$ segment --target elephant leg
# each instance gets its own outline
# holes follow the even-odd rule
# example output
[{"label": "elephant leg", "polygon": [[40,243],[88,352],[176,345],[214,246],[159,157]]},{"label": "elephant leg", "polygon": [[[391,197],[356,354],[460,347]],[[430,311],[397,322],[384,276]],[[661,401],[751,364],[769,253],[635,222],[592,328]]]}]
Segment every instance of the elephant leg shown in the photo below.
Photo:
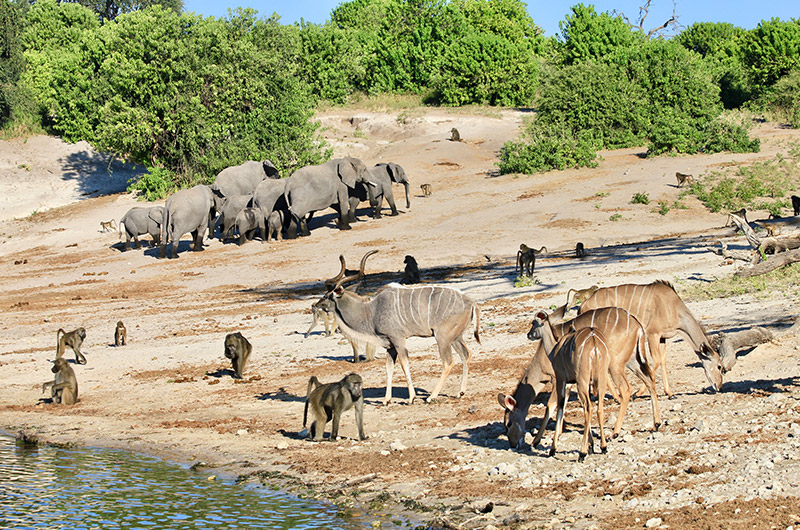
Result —
[{"label": "elephant leg", "polygon": [[199,228],[192,231],[193,241],[192,251],[198,252],[203,250],[203,246],[202,242],[204,231]]},{"label": "elephant leg", "polygon": [[349,199],[346,194],[342,194],[340,191],[339,200],[340,223],[339,228],[341,230],[350,230],[351,228],[349,220]]},{"label": "elephant leg", "polygon": [[378,219],[382,218],[381,212],[383,200],[383,195],[381,194],[376,197],[370,201],[370,205],[373,209],[373,218]]},{"label": "elephant leg", "polygon": [[134,234],[133,238],[134,240],[134,248],[137,249],[141,248],[141,246],[140,242],[138,238],[138,235]]},{"label": "elephant leg", "polygon": [[391,216],[397,216],[398,212],[391,189],[387,191],[385,195],[387,202],[391,209]]},{"label": "elephant leg", "polygon": [[288,215],[287,230],[287,239],[296,239],[298,236],[298,228],[300,228],[302,234],[302,230],[300,220],[293,212]]},{"label": "elephant leg", "polygon": [[308,236],[310,235],[310,231],[307,224],[308,222],[311,218],[311,213],[307,219],[305,218],[301,219],[299,225],[300,225],[301,235],[304,236]]},{"label": "elephant leg", "polygon": [[358,221],[356,214],[357,208],[360,202],[357,197],[351,197],[349,200],[349,210],[348,219],[350,223]]},{"label": "elephant leg", "polygon": [[127,251],[130,247],[130,243],[131,237],[130,239],[130,235],[126,230],[126,238],[124,248],[123,246],[123,251]]}]

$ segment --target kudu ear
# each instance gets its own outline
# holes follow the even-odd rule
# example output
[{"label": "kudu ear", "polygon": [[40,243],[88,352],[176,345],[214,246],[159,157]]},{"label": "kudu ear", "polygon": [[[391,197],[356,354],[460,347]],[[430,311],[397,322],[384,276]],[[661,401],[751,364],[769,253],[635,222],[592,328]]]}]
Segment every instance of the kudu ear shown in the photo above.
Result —
[{"label": "kudu ear", "polygon": [[511,396],[507,396],[501,393],[498,393],[498,401],[501,407],[510,411],[513,411],[516,406],[516,400]]},{"label": "kudu ear", "polygon": [[535,318],[539,320],[547,320],[548,316],[544,311],[539,311],[535,314]]},{"label": "kudu ear", "polygon": [[344,293],[345,289],[341,286],[337,286],[332,292],[338,296],[340,296]]}]

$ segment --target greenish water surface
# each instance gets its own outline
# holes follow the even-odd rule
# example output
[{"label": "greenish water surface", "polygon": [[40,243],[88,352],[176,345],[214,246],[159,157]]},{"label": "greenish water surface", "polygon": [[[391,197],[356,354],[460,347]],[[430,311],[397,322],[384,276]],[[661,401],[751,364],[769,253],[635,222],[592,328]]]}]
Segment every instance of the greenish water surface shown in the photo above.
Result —
[{"label": "greenish water surface", "polygon": [[261,487],[238,485],[229,480],[208,480],[206,475],[149,456],[122,451],[91,448],[63,448],[19,445],[10,437],[0,435],[0,528],[5,529],[244,529],[362,529],[371,527],[366,522],[338,519],[335,506],[300,499]]}]

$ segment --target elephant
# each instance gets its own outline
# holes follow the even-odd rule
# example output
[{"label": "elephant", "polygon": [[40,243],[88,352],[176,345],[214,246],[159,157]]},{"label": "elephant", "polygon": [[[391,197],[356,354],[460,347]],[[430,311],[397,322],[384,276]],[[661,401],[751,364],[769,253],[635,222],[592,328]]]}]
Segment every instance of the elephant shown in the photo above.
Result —
[{"label": "elephant", "polygon": [[280,179],[279,172],[271,161],[266,160],[262,162],[254,161],[247,161],[239,165],[226,168],[217,174],[211,187],[216,199],[216,208],[220,208],[223,198],[238,195],[252,195],[261,181],[268,179]]},{"label": "elephant", "polygon": [[391,216],[399,215],[395,204],[392,186],[392,182],[401,183],[405,186],[406,208],[410,208],[409,189],[410,184],[403,168],[395,163],[380,163],[369,169],[369,180],[373,185],[358,184],[350,193],[349,206],[350,222],[356,221],[356,209],[361,201],[368,200],[373,210],[372,215],[374,219],[382,218],[381,209],[385,197],[392,211]]},{"label": "elephant", "polygon": [[163,220],[164,206],[157,206],[153,207],[132,207],[120,220],[118,228],[119,236],[121,240],[123,225],[125,231],[126,239],[123,251],[128,250],[131,238],[134,240],[134,248],[139,249],[141,246],[138,236],[145,234],[150,234],[152,238],[151,246],[157,246],[160,242],[160,227]]},{"label": "elephant", "polygon": [[216,213],[214,195],[210,187],[206,185],[198,185],[191,188],[178,191],[168,198],[165,205],[164,221],[161,227],[161,242],[159,257],[166,257],[167,246],[172,242],[171,258],[176,258],[179,241],[184,234],[191,232],[193,239],[192,251],[203,251],[202,245],[206,230],[212,231]]},{"label": "elephant", "polygon": [[[294,172],[286,181],[286,188],[284,194],[292,222],[299,226],[302,235],[309,235],[306,216],[316,211],[333,207],[340,213],[339,228],[343,230],[350,229],[349,216],[349,190],[353,188],[360,182],[366,185],[375,186],[368,180],[369,172],[361,160],[349,157],[330,160],[320,165],[303,167]],[[297,237],[296,226],[289,226],[288,237],[293,238]]]},{"label": "elephant", "polygon": [[259,209],[247,207],[241,210],[236,216],[233,225],[238,231],[239,235],[239,245],[244,244],[248,239],[252,239],[256,230],[258,228],[262,241],[266,241],[266,237],[265,220]]},{"label": "elephant", "polygon": [[217,219],[217,224],[220,228],[220,240],[224,241],[229,238],[234,226],[234,221],[238,213],[250,204],[253,198],[253,195],[233,195],[235,196],[226,197],[222,202],[217,204],[219,215]]},{"label": "elephant", "polygon": [[267,220],[267,240],[270,240],[274,235],[276,240],[282,240],[282,230],[287,212],[284,210],[276,210],[272,212]]}]

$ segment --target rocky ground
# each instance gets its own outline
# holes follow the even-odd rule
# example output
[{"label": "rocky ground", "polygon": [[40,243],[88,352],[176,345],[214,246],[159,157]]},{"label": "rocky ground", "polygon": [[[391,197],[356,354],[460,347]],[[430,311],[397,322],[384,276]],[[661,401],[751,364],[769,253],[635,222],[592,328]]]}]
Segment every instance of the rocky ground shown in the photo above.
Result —
[{"label": "rocky ground", "polygon": [[[720,240],[743,250],[746,242],[690,196],[680,199],[686,207],[660,216],[653,204],[678,200],[675,171],[697,175],[734,164],[769,159],[800,138],[800,133],[767,123],[758,127],[762,153],[643,158],[643,148],[605,152],[599,167],[529,176],[497,175],[495,164],[501,144],[517,135],[524,113],[412,109],[400,113],[342,109],[321,114],[322,130],[337,156],[354,155],[370,165],[382,161],[400,162],[414,184],[431,183],[432,197],[412,196],[412,207],[397,217],[372,220],[365,214],[349,233],[334,229],[331,212],[315,217],[310,238],[239,246],[210,240],[202,253],[187,252],[187,239],[177,260],[157,260],[155,248],[122,252],[117,233],[100,232],[99,220],[118,219],[138,201],[123,189],[136,170],[116,164],[108,177],[108,160],[85,145],[69,145],[44,137],[0,143],[2,203],[0,302],[0,428],[12,433],[24,428],[47,440],[132,449],[277,484],[295,493],[332,499],[347,513],[367,513],[386,528],[401,516],[418,523],[436,520],[442,527],[619,527],[786,528],[800,524],[800,360],[797,331],[797,289],[687,303],[693,314],[713,332],[768,326],[777,338],[740,356],[719,394],[710,392],[696,356],[683,340],[668,343],[667,363],[675,399],[661,399],[663,428],[653,433],[649,399],[635,399],[629,408],[621,438],[610,442],[609,452],[576,462],[582,427],[575,398],[567,405],[567,428],[555,457],[547,458],[551,430],[540,447],[509,450],[496,393],[512,391],[537,345],[525,337],[534,311],[564,303],[567,289],[667,279],[682,293],[735,270],[709,251]],[[324,292],[321,281],[337,273],[340,252],[352,267],[370,248],[380,251],[369,260],[363,293],[400,278],[406,253],[419,261],[424,282],[458,286],[477,301],[482,311],[482,345],[467,339],[473,355],[466,395],[458,399],[458,366],[435,403],[403,404],[406,382],[395,370],[393,405],[380,407],[385,385],[385,351],[372,363],[353,364],[351,349],[341,336],[325,337],[319,328],[306,339],[311,303]],[[358,443],[353,416],[346,414],[339,442],[312,443],[301,438],[303,402],[309,376],[332,382],[355,370],[365,379],[367,441]],[[80,403],[68,408],[41,403],[41,383],[49,379],[57,328],[86,327],[87,366],[74,366],[80,385]],[[410,339],[411,372],[418,395],[425,398],[442,371],[433,339]],[[244,381],[233,381],[222,350],[225,334],[240,330],[255,346]],[[515,288],[514,256],[522,243],[550,250],[536,264],[535,283]],[[121,318],[129,330],[130,345],[113,348],[113,326]],[[588,258],[575,260],[573,249],[579,240],[587,246]],[[529,428],[536,426],[544,406],[538,402],[531,410]],[[630,204],[634,193],[649,193],[651,205]],[[464,142],[448,142],[450,128],[458,127]],[[618,406],[608,399],[609,425]]]}]

